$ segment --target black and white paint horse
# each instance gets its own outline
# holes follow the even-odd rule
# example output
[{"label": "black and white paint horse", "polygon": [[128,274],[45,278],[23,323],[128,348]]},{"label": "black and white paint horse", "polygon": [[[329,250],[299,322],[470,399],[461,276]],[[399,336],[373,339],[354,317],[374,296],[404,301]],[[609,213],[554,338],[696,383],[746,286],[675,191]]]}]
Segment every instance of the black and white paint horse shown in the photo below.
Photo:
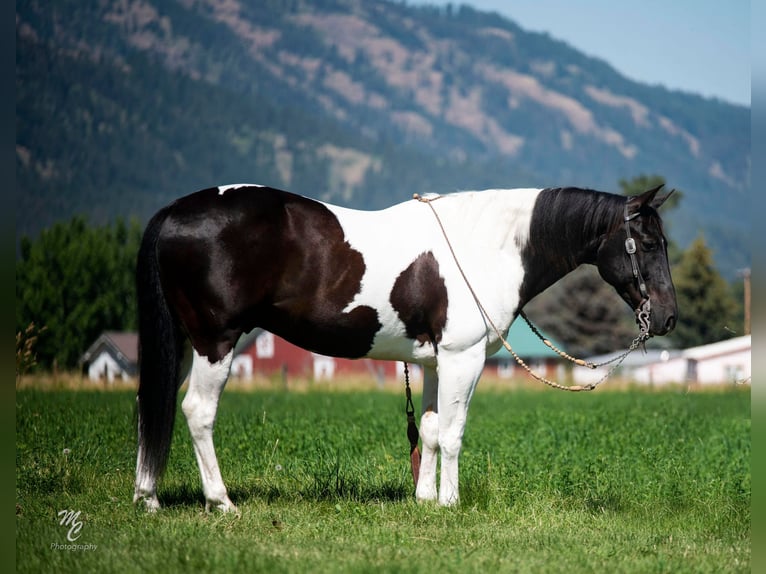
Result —
[{"label": "black and white paint horse", "polygon": [[[138,452],[134,502],[142,500],[150,511],[160,507],[155,488],[168,458],[179,386],[185,377],[182,359],[187,338],[193,354],[188,390],[182,402],[201,474],[207,510],[236,511],[222,480],[213,444],[213,431],[219,399],[229,374],[235,343],[242,334],[260,326],[306,349],[330,356],[397,360],[420,364],[424,370],[421,425],[422,459],[415,497],[449,506],[458,502],[458,462],[469,404],[486,358],[501,346],[456,266],[457,258],[491,321],[505,333],[525,303],[579,265],[592,264],[634,310],[644,301],[624,244],[629,232],[638,247],[634,255],[651,301],[650,334],[663,336],[675,326],[677,307],[658,208],[664,200],[655,188],[632,198],[578,188],[489,190],[443,195],[432,201],[456,254],[454,258],[433,213],[423,202],[409,201],[375,212],[346,209],[268,187],[244,184],[206,189],[180,199],[159,211],[147,225],[138,257],[137,272],[140,350],[140,381],[138,393]],[[437,455],[441,456],[440,483],[437,490]]]}]

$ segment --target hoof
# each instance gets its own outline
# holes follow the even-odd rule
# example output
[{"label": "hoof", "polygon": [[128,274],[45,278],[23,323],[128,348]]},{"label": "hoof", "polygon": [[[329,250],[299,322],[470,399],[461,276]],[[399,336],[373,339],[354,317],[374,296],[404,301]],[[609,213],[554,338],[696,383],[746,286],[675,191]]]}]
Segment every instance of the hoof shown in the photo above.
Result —
[{"label": "hoof", "polygon": [[227,496],[224,500],[220,501],[221,500],[212,501],[210,500],[206,501],[205,509],[207,513],[214,511],[219,511],[223,513],[231,513],[239,517],[241,516],[240,512],[236,506],[232,503]]},{"label": "hoof", "polygon": [[416,499],[418,503],[435,502],[437,499],[437,492],[435,486],[431,488],[416,488]]},{"label": "hoof", "polygon": [[135,493],[133,500],[134,504],[138,504],[142,501],[144,502],[145,510],[149,513],[154,513],[160,508],[160,504],[155,494],[150,495],[146,495]]},{"label": "hoof", "polygon": [[439,502],[439,506],[449,507],[453,507],[459,505],[459,498],[456,496],[449,496],[447,497],[440,497]]}]

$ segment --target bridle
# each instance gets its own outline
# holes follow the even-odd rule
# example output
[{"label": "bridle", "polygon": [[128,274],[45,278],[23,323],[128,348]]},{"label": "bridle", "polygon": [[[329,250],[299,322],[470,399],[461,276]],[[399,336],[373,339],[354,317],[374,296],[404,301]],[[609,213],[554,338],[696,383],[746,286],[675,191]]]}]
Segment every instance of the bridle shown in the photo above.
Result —
[{"label": "bridle", "polygon": [[628,212],[628,205],[629,199],[627,199],[624,206],[623,219],[626,233],[625,248],[631,263],[633,277],[637,284],[638,289],[642,299],[638,306],[635,310],[636,318],[640,330],[639,337],[642,343],[649,339],[652,336],[649,334],[651,305],[650,299],[647,288],[639,267],[636,255],[637,249],[637,245],[631,234],[630,225],[630,221],[639,216],[640,210],[630,215]]}]

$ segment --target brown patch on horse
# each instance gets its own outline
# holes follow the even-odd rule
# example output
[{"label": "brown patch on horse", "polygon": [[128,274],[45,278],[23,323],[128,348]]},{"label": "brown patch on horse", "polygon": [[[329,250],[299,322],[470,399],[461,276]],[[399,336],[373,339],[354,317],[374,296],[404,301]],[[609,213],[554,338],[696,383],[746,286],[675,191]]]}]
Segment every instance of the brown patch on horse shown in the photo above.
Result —
[{"label": "brown patch on horse", "polygon": [[390,302],[405,326],[407,336],[418,341],[422,345],[430,341],[436,354],[446,324],[448,299],[446,285],[439,273],[439,264],[431,251],[421,254],[398,276],[391,291]]},{"label": "brown patch on horse", "polygon": [[362,254],[351,247],[336,216],[321,203],[295,194],[266,187],[241,187],[229,189],[221,196],[214,187],[178,200],[173,206],[163,228],[158,248],[163,274],[163,287],[174,310],[185,327],[195,347],[212,361],[220,360],[236,342],[240,334],[261,327],[301,347],[325,355],[355,358],[367,355],[381,326],[376,310],[366,305],[344,312],[359,291],[366,268]]}]

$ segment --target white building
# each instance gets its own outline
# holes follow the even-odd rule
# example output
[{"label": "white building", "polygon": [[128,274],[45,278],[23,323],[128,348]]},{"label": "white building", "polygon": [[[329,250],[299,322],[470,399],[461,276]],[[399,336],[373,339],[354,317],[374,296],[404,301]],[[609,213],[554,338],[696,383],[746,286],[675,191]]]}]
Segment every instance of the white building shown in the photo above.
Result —
[{"label": "white building", "polygon": [[108,331],[101,334],[82,356],[79,361],[83,372],[87,374],[89,379],[93,381],[103,380],[111,383],[117,378],[124,380],[137,376],[138,340],[136,333],[120,332],[112,332]]},{"label": "white building", "polygon": [[[675,383],[698,384],[750,383],[751,371],[751,336],[747,335],[680,351],[652,350],[646,353],[634,351],[615,372],[614,376],[644,384],[660,384]],[[573,376],[576,383],[587,384],[600,380],[611,366],[607,365],[594,370],[579,368],[574,369]],[[621,354],[620,353],[589,358],[590,362],[599,363]]]}]

